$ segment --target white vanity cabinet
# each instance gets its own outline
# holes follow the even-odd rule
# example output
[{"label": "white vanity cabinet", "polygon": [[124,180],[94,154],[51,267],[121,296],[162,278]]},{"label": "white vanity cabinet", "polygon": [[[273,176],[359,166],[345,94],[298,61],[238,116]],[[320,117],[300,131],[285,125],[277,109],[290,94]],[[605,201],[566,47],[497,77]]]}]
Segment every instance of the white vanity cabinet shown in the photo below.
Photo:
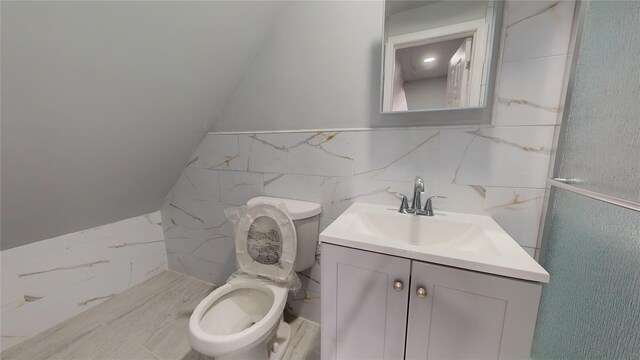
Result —
[{"label": "white vanity cabinet", "polygon": [[321,353],[323,359],[404,359],[407,313],[409,298],[406,296],[410,278],[411,260],[331,245],[322,244],[321,302],[322,312],[321,327]]},{"label": "white vanity cabinet", "polygon": [[322,359],[528,359],[535,325],[541,288],[539,283],[508,278],[340,246],[322,243]]}]

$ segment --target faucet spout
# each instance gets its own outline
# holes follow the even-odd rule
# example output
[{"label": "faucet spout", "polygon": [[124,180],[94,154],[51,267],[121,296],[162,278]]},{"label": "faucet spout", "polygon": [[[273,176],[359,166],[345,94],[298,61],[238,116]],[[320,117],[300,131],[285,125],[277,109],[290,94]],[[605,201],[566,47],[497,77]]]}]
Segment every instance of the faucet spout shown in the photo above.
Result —
[{"label": "faucet spout", "polygon": [[424,190],[424,183],[423,179],[419,176],[418,175],[415,179],[414,188],[414,193],[411,207],[410,209],[412,213],[418,213],[422,211],[421,194]]},{"label": "faucet spout", "polygon": [[400,193],[396,192],[388,192],[392,195],[396,196],[401,200],[401,204],[398,212],[407,214],[411,214],[425,216],[434,216],[434,213],[432,203],[432,199],[441,198],[447,198],[443,196],[432,196],[427,198],[424,209],[422,207],[421,196],[425,189],[424,181],[420,176],[416,176],[414,184],[414,193],[411,205],[411,207],[408,206],[407,201],[407,197]]}]

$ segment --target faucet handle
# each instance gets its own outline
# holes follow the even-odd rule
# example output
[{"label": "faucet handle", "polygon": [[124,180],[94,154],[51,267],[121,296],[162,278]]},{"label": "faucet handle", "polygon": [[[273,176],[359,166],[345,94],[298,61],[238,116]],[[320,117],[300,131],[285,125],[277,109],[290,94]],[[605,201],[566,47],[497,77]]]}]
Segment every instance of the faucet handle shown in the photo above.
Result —
[{"label": "faucet handle", "polygon": [[447,198],[446,196],[434,195],[435,196],[431,196],[426,199],[428,200],[436,198],[446,199]]},{"label": "faucet handle", "polygon": [[444,196],[440,196],[437,195],[433,196],[428,197],[423,211],[424,215],[428,216],[432,216],[434,215],[432,207],[432,199],[438,198],[442,199],[446,199],[448,197]]},{"label": "faucet handle", "polygon": [[401,204],[399,209],[398,212],[403,213],[409,213],[409,208],[407,196],[399,192],[389,192],[389,194],[390,194],[400,199],[401,199]]}]

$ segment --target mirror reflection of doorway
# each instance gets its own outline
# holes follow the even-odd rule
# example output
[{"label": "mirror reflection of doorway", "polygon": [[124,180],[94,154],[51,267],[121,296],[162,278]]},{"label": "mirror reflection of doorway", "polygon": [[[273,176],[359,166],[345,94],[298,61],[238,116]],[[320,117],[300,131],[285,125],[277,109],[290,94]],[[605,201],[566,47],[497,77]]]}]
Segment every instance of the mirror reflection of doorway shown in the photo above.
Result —
[{"label": "mirror reflection of doorway", "polygon": [[395,78],[393,92],[394,96],[393,111],[467,106],[469,102],[468,86],[471,49],[471,37],[466,37],[399,49],[396,52]]},{"label": "mirror reflection of doorway", "polygon": [[446,107],[463,107],[469,105],[469,87],[472,39],[468,37],[464,39],[455,53],[449,61],[447,79],[446,98]]}]

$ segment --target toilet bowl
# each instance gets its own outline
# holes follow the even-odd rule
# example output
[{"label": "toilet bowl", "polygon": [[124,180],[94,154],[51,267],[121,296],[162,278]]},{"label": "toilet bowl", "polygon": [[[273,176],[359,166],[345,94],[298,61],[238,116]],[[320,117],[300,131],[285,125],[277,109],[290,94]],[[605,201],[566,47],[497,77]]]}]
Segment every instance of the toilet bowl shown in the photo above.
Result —
[{"label": "toilet bowl", "polygon": [[[308,249],[314,250],[311,256],[315,257],[315,249],[309,242],[317,243],[319,221],[320,204],[275,198],[261,197],[250,200],[248,209],[238,222],[235,237],[237,262],[240,273],[202,300],[191,315],[188,328],[188,338],[192,347],[200,353],[218,359],[281,360],[291,339],[291,329],[282,319],[288,293],[288,282],[294,270],[308,268],[311,264]],[[298,244],[304,242],[304,256],[298,256]],[[302,237],[298,237],[296,229],[300,229]],[[299,263],[302,258],[305,264]]]},{"label": "toilet bowl", "polygon": [[236,279],[215,290],[198,304],[190,319],[188,336],[192,347],[200,353],[220,359],[281,359],[289,341],[291,331],[288,324],[281,320],[287,297],[288,289],[282,286],[272,285],[247,279]]}]

